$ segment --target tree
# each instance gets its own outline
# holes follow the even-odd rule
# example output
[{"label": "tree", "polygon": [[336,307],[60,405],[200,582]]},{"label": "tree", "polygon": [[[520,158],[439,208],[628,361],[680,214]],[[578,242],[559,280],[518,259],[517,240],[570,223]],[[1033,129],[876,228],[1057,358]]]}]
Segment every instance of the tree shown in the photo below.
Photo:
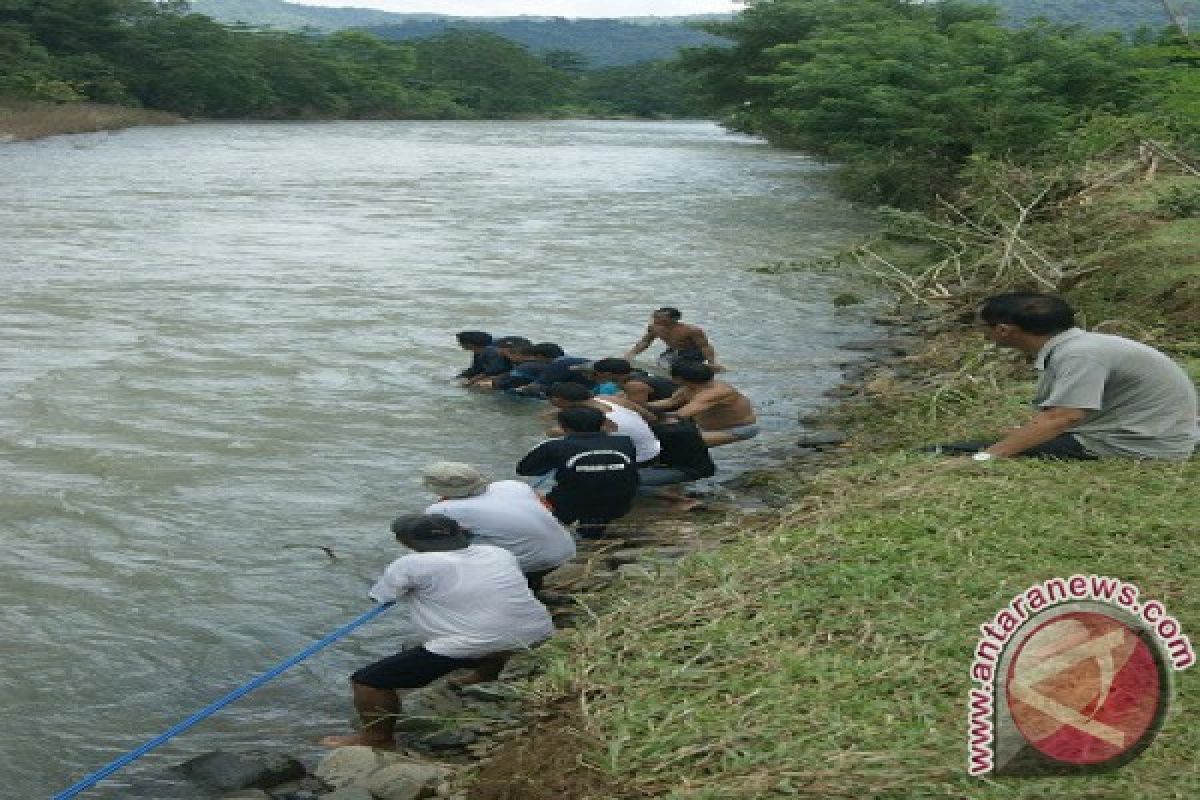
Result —
[{"label": "tree", "polygon": [[449,90],[461,105],[485,114],[540,111],[572,100],[571,77],[548,66],[519,45],[493,34],[470,30],[451,30],[438,36],[416,42],[417,63],[416,78],[425,84]]}]

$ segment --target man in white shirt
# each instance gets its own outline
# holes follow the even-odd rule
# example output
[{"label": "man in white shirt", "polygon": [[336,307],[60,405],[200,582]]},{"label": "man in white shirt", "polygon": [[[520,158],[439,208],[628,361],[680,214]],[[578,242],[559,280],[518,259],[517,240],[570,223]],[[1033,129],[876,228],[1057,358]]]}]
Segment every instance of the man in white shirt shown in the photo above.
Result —
[{"label": "man in white shirt", "polygon": [[539,495],[528,484],[516,480],[490,481],[472,465],[456,462],[437,462],[426,467],[422,475],[423,484],[439,496],[440,500],[426,508],[425,513],[451,517],[469,532],[473,543],[493,545],[509,551],[515,556],[532,590],[541,591],[544,576],[573,558],[576,552],[575,540],[543,503]]},{"label": "man in white shirt", "polygon": [[364,667],[351,676],[353,701],[364,726],[356,735],[326,737],[320,741],[326,747],[367,746],[393,749],[396,719],[401,709],[397,690],[420,688],[456,670],[472,668],[476,671],[461,684],[496,679],[512,651],[529,648],[553,635],[553,625],[548,611],[533,596],[512,553],[494,546],[470,543],[467,532],[451,518],[432,515],[409,515],[398,518],[391,527],[400,543],[414,552],[394,561],[368,594],[374,601],[404,603],[422,644]]},{"label": "man in white shirt", "polygon": [[[655,420],[654,414],[640,409],[629,401],[609,395],[602,399],[595,397],[591,390],[579,384],[565,383],[554,383],[547,391],[547,399],[554,409],[561,410],[580,407],[591,408],[603,413],[611,425],[607,430],[618,435],[628,436],[634,443],[636,459],[639,466],[649,466],[661,451],[661,445],[648,423]],[[550,435],[558,435],[562,432],[555,428]]]}]

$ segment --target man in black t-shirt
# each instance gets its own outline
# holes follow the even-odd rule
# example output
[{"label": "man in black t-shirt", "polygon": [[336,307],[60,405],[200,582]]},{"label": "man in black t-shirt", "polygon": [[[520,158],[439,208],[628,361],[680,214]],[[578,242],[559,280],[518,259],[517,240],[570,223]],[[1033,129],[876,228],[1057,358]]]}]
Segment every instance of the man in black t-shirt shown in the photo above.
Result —
[{"label": "man in black t-shirt", "polygon": [[544,441],[523,457],[516,467],[517,475],[534,476],[554,472],[556,484],[547,496],[555,517],[565,524],[578,523],[578,534],[585,538],[600,538],[609,522],[628,513],[639,483],[634,443],[629,437],[602,432],[605,414],[588,407],[571,407],[557,414],[557,422],[565,433],[563,437]]}]

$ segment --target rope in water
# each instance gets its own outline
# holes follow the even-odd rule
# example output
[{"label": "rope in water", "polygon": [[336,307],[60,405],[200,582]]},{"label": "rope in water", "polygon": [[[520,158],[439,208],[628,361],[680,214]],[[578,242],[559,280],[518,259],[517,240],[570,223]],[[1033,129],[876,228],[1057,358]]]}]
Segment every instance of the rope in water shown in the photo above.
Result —
[{"label": "rope in water", "polygon": [[377,606],[291,657],[283,661],[177,724],[137,748],[132,750],[54,796],[54,800],[70,800],[164,743],[242,697],[277,677],[287,670],[388,610],[395,603],[385,603]]}]

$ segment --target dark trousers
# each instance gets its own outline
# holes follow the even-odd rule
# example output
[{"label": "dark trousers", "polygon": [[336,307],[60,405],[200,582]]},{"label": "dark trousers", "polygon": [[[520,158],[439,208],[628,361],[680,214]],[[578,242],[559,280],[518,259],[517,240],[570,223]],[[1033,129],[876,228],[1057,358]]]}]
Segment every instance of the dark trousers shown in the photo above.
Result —
[{"label": "dark trousers", "polygon": [[[1015,455],[1019,457],[1030,457],[1054,460],[1096,460],[1098,457],[1086,450],[1072,434],[1065,433]],[[992,441],[967,441],[969,442],[945,443],[922,448],[921,452],[956,455],[979,452],[996,443]]]},{"label": "dark trousers", "polygon": [[577,504],[551,497],[553,508],[553,514],[564,526],[579,522],[575,532],[582,538],[589,539],[603,538],[608,523],[628,513],[631,501],[619,502],[603,505],[589,505]]},{"label": "dark trousers", "polygon": [[529,589],[535,593],[543,590],[544,577],[555,570],[552,569],[524,573]]}]

